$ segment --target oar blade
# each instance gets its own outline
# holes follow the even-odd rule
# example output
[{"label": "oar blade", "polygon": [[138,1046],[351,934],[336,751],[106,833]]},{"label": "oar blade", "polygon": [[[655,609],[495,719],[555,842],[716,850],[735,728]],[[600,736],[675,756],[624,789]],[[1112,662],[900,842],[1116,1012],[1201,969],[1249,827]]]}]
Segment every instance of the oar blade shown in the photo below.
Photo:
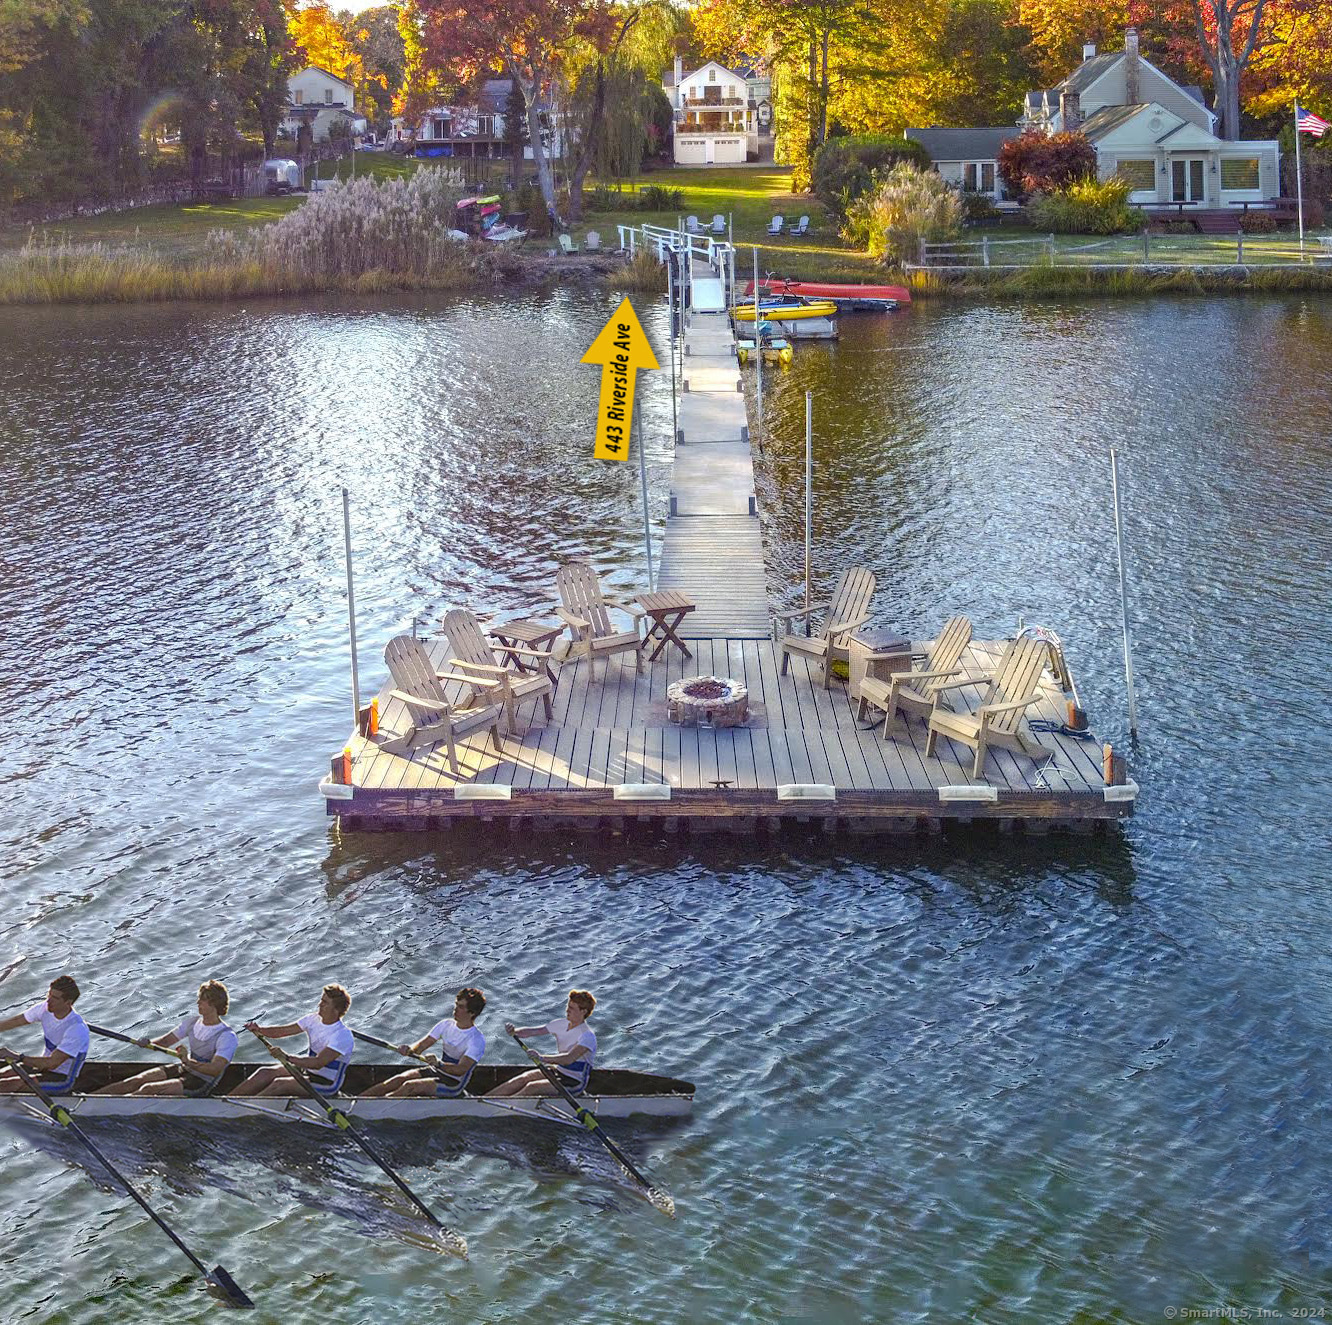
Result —
[{"label": "oar blade", "polygon": [[205,1281],[211,1293],[233,1307],[244,1309],[252,1309],[255,1305],[224,1267],[217,1265],[206,1277]]},{"label": "oar blade", "polygon": [[676,1219],[676,1209],[673,1199],[669,1193],[658,1187],[652,1186],[645,1191],[646,1198],[651,1205],[659,1211],[672,1219]]},{"label": "oar blade", "polygon": [[440,1250],[444,1253],[464,1260],[468,1260],[468,1246],[465,1238],[460,1234],[449,1228],[441,1226],[436,1229],[434,1241]]}]

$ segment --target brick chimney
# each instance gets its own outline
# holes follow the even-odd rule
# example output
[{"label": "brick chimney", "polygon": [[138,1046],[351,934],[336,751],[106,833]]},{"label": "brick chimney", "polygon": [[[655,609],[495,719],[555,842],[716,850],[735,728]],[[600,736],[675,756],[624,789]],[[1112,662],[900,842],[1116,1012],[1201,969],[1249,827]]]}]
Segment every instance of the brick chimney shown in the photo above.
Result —
[{"label": "brick chimney", "polygon": [[1077,91],[1065,90],[1060,93],[1059,103],[1063,132],[1077,132],[1081,126],[1080,95]]},{"label": "brick chimney", "polygon": [[1139,38],[1136,28],[1128,27],[1125,33],[1125,80],[1127,104],[1140,104]]},{"label": "brick chimney", "polygon": [[1083,63],[1095,57],[1097,52],[1096,44],[1092,43],[1084,43],[1082,50]]}]

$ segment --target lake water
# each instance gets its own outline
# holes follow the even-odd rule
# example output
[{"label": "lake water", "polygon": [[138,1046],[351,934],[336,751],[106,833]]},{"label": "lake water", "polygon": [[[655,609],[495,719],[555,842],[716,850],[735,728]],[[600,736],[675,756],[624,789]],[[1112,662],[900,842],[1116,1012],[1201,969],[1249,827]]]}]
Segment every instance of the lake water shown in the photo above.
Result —
[{"label": "lake water", "polygon": [[[1,1013],[33,1002],[59,970],[78,974],[91,1021],[157,1034],[184,1015],[202,978],[227,980],[237,1020],[304,1013],[329,979],[352,989],[354,1022],[394,1038],[421,1035],[468,982],[491,997],[482,1024],[497,1059],[517,1061],[499,1026],[556,1015],[571,984],[595,989],[602,1062],[686,1075],[700,1088],[691,1120],[613,1129],[677,1199],[671,1224],[626,1190],[595,1141],[533,1124],[371,1128],[413,1187],[472,1244],[468,1264],[430,1257],[405,1240],[414,1224],[374,1169],[313,1127],[97,1124],[96,1135],[210,1264],[221,1260],[273,1321],[475,1320],[1154,1321],[1172,1309],[1332,1307],[1328,773],[1332,314],[1315,298],[920,306],[889,318],[848,318],[836,347],[807,345],[767,383],[768,442],[759,469],[771,585],[784,602],[800,594],[804,390],[816,392],[815,580],[826,585],[849,557],[876,569],[881,619],[920,637],[959,610],[992,636],[1025,619],[1060,631],[1098,735],[1127,743],[1107,446],[1121,447],[1141,737],[1130,764],[1143,789],[1136,818],[1108,838],[779,841],[337,835],[314,788],[350,724],[339,488],[352,492],[363,689],[378,685],[389,635],[458,603],[508,611],[550,601],[557,561],[587,554],[623,587],[643,579],[637,467],[593,464],[590,433],[598,370],[576,364],[616,298],[563,293],[522,302],[424,300],[256,306],[7,310],[0,314],[0,552],[6,617],[0,674],[9,714],[0,773]],[[36,1124],[0,1130],[5,1321],[213,1320],[176,1250],[63,1138]],[[670,392],[649,375],[644,412],[658,531],[669,469]],[[649,333],[664,350],[664,308],[639,301]]]}]

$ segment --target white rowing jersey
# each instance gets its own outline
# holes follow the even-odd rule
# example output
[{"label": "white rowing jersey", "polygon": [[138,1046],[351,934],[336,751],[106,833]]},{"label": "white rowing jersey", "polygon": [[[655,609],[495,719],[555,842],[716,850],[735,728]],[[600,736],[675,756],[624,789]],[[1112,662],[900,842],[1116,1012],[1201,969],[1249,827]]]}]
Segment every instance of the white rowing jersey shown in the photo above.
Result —
[{"label": "white rowing jersey", "polygon": [[201,1016],[184,1019],[173,1031],[178,1042],[188,1040],[188,1053],[192,1060],[205,1063],[218,1056],[229,1064],[238,1050],[238,1040],[234,1031],[222,1020],[213,1025],[206,1024]]},{"label": "white rowing jersey", "polygon": [[41,1022],[45,1043],[49,1050],[58,1050],[72,1058],[87,1054],[90,1047],[90,1037],[86,1022],[73,1010],[63,1018],[56,1018],[44,1001],[34,1005],[25,1011],[24,1018],[27,1023]]},{"label": "white rowing jersey", "polygon": [[[350,1061],[354,1047],[354,1040],[351,1032],[340,1019],[332,1024],[324,1023],[317,1012],[298,1018],[297,1024],[307,1035],[309,1042],[309,1055],[316,1058],[326,1047],[331,1048],[344,1063]],[[333,1080],[337,1074],[337,1069],[331,1064],[323,1068],[311,1069],[312,1076]]]},{"label": "white rowing jersey", "polygon": [[589,1068],[593,1065],[597,1048],[596,1035],[585,1022],[573,1028],[566,1018],[559,1018],[547,1024],[544,1030],[555,1036],[558,1054],[564,1054],[576,1047],[583,1047],[588,1051],[582,1058],[574,1061],[587,1064]]},{"label": "white rowing jersey", "polygon": [[438,1041],[442,1056],[446,1055],[458,1063],[465,1057],[471,1059],[474,1064],[480,1062],[486,1050],[486,1041],[482,1032],[474,1026],[464,1029],[459,1027],[453,1017],[439,1021],[429,1032],[430,1037]]}]

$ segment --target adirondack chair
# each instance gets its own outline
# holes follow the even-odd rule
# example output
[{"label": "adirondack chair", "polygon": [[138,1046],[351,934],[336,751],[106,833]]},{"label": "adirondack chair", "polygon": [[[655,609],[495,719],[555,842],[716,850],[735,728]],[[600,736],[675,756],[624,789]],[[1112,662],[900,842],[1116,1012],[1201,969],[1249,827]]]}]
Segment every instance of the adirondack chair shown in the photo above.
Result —
[{"label": "adirondack chair", "polygon": [[579,251],[578,245],[574,243],[568,234],[564,233],[559,233],[558,238],[559,246],[563,254],[567,256],[577,255]]},{"label": "adirondack chair", "polygon": [[810,219],[808,215],[802,215],[797,224],[787,231],[787,235],[802,237],[808,233]]},{"label": "adirondack chair", "polygon": [[931,757],[940,734],[970,747],[976,751],[972,776],[980,778],[988,749],[997,745],[1037,758],[1044,748],[1021,733],[1020,724],[1026,709],[1037,700],[1039,683],[1049,656],[1049,647],[1043,639],[1020,639],[1008,643],[976,712],[955,713],[940,706],[944,691],[975,682],[962,680],[942,684],[934,691],[934,707],[929,715],[926,755]]},{"label": "adirondack chair", "polygon": [[714,214],[710,229],[713,235],[725,235],[727,229],[725,216],[722,214]]},{"label": "adirondack chair", "polygon": [[459,682],[477,691],[499,689],[500,682],[488,683],[473,676],[437,671],[423,643],[407,635],[400,635],[389,641],[384,654],[394,685],[389,697],[401,702],[408,711],[408,731],[380,742],[383,749],[397,753],[442,741],[446,742],[450,767],[455,777],[460,773],[456,745],[457,739],[481,728],[489,728],[496,751],[501,751],[499,724],[503,706],[497,702],[459,704],[450,699],[444,688],[444,681]]},{"label": "adirondack chair", "polygon": [[[596,572],[588,563],[573,562],[560,567],[555,577],[562,605],[555,613],[569,626],[573,640],[568,656],[569,660],[584,656],[589,659],[589,678],[595,680],[595,659],[632,650],[638,673],[643,671],[642,642],[639,625],[646,613],[639,607],[609,599],[604,595]],[[609,615],[612,607],[632,617],[634,627],[628,631],[617,631]]]},{"label": "adirondack chair", "polygon": [[822,661],[824,689],[831,689],[832,660],[847,660],[847,636],[870,619],[869,604],[876,587],[876,577],[862,567],[849,567],[842,575],[831,598],[827,601],[777,616],[789,632],[794,620],[824,612],[824,626],[820,634],[809,637],[787,633],[780,640],[782,652],[781,673],[786,673],[791,653],[796,653]]},{"label": "adirondack chair", "polygon": [[[466,609],[453,609],[445,614],[442,623],[451,654],[448,665],[455,673],[478,678],[473,693],[473,702],[485,702],[487,697],[498,697],[504,708],[509,732],[516,732],[516,713],[518,706],[530,698],[542,698],[547,721],[553,717],[552,698],[556,684],[545,668],[532,672],[516,672],[499,663],[494,648],[486,639],[474,614]],[[549,664],[552,657],[551,651],[515,648],[510,651]],[[501,685],[497,693],[492,687],[496,680]]]},{"label": "adirondack chair", "polygon": [[861,682],[857,719],[863,722],[870,706],[885,712],[884,739],[889,739],[892,721],[899,710],[906,716],[913,713],[927,720],[935,707],[934,696],[943,685],[961,674],[959,663],[972,637],[972,625],[966,617],[956,615],[946,623],[926,658],[922,669],[892,674],[889,680],[870,677]]},{"label": "adirondack chair", "polygon": [[599,233],[595,231],[589,231],[586,236],[584,242],[584,251],[589,253],[602,251],[601,239]]},{"label": "adirondack chair", "polygon": [[781,233],[784,221],[784,217],[779,214],[774,216],[767,229],[767,233],[771,236],[775,236]]},{"label": "adirondack chair", "polygon": [[687,232],[692,235],[701,233],[700,223],[696,215],[691,215],[686,218],[685,224]]}]

